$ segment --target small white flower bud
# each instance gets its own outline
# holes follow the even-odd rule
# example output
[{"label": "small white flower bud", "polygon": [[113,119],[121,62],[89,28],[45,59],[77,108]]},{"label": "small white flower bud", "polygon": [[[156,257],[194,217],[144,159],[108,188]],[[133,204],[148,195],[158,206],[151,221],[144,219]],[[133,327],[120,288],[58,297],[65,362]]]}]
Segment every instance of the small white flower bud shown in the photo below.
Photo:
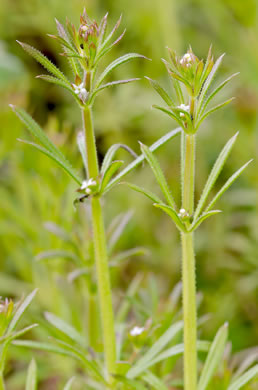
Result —
[{"label": "small white flower bud", "polygon": [[131,329],[130,334],[132,336],[138,336],[140,335],[144,332],[145,328],[144,327],[140,327],[136,326],[135,327]]}]

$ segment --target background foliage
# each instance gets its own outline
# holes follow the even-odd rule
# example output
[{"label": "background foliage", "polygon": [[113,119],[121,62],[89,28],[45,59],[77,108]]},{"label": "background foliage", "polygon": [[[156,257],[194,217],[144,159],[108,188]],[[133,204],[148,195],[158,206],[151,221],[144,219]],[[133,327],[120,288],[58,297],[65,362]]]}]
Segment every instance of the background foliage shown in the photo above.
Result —
[{"label": "background foliage", "polygon": [[[27,315],[26,321],[35,320],[43,324],[33,335],[40,338],[48,332],[42,313],[49,310],[71,323],[79,330],[83,329],[87,321],[87,311],[81,295],[81,282],[70,283],[66,276],[74,269],[71,263],[62,259],[73,252],[90,262],[92,255],[88,225],[87,207],[76,214],[73,205],[76,186],[45,157],[15,141],[26,132],[7,105],[11,103],[25,107],[78,167],[82,169],[76,147],[76,134],[80,129],[80,113],[68,94],[60,88],[46,84],[34,77],[41,72],[39,66],[21,50],[15,39],[32,44],[60,66],[64,66],[62,57],[56,55],[56,42],[45,35],[55,31],[55,17],[63,23],[67,15],[76,24],[84,5],[91,17],[99,20],[108,11],[111,26],[123,12],[123,24],[128,32],[111,57],[133,51],[150,57],[153,61],[136,61],[117,70],[116,78],[149,76],[166,85],[169,79],[160,58],[168,56],[164,47],[168,46],[183,54],[190,43],[198,58],[204,58],[212,42],[216,57],[223,52],[227,53],[219,75],[221,79],[240,70],[240,74],[231,84],[232,91],[226,90],[225,97],[236,96],[235,101],[228,107],[211,116],[207,125],[200,130],[197,157],[197,192],[201,190],[219,150],[237,129],[241,132],[230,159],[217,183],[217,189],[235,169],[253,157],[254,162],[221,201],[225,212],[205,223],[197,234],[197,281],[200,294],[200,315],[209,315],[202,328],[203,339],[211,339],[220,325],[227,320],[230,324],[229,331],[234,353],[258,344],[258,239],[257,109],[258,99],[258,26],[255,0],[220,0],[209,2],[202,0],[141,0],[99,1],[22,0],[14,1],[2,0],[0,4],[0,111],[1,131],[0,154],[0,248],[0,295],[17,298],[39,286],[39,292]],[[135,247],[146,247],[145,253],[120,263],[112,272],[115,304],[117,308],[128,287],[137,274],[143,276],[132,324],[143,325],[146,318],[162,316],[171,296],[172,291],[180,279],[179,235],[166,216],[153,208],[145,198],[123,186],[118,186],[105,199],[106,224],[110,225],[116,216],[127,211],[129,221],[122,235],[114,245],[114,254]],[[161,102],[146,80],[142,81],[103,92],[95,107],[97,138],[101,159],[110,145],[116,142],[126,143],[139,154],[138,139],[148,145],[171,129],[171,121],[160,113],[150,109],[151,104]],[[19,389],[25,378],[25,371],[32,354],[12,348],[10,353],[7,373],[10,389]],[[179,178],[179,140],[174,140],[157,153],[172,188]],[[60,376],[73,371],[72,363],[64,359],[50,356],[48,363],[42,358],[40,374],[42,378],[50,377],[44,388],[55,388]],[[157,184],[146,165],[131,174],[130,179],[151,189]],[[57,232],[56,224],[67,230],[68,240],[65,233]],[[43,251],[59,250],[48,257]]]}]

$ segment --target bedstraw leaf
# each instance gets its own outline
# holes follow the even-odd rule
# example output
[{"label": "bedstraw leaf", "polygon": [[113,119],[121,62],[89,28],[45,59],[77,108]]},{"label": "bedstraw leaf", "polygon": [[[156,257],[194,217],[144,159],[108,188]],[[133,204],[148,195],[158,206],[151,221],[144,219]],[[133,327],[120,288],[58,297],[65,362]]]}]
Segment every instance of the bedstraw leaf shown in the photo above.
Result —
[{"label": "bedstraw leaf", "polygon": [[69,84],[68,80],[62,72],[46,57],[39,51],[33,47],[25,43],[24,43],[17,41],[28,54],[30,55],[46,69],[50,73],[62,80],[66,83]]},{"label": "bedstraw leaf", "polygon": [[36,390],[37,388],[37,368],[36,363],[34,359],[32,359],[29,366],[28,371],[26,382],[26,390]]},{"label": "bedstraw leaf", "polygon": [[206,390],[212,378],[215,373],[218,366],[221,361],[224,351],[228,336],[228,324],[226,323],[219,329],[210,347],[209,352],[205,361],[204,365],[199,381],[198,386],[198,390]]},{"label": "bedstraw leaf", "polygon": [[[230,153],[238,135],[238,133],[236,133],[226,144],[219,155],[212,169],[204,188],[196,209],[194,216],[194,224],[201,213],[204,207],[206,201],[219,175]],[[207,211],[209,210],[204,210]]]},{"label": "bedstraw leaf", "polygon": [[211,210],[213,211],[205,212],[196,220],[196,222],[191,224],[189,231],[192,232],[197,229],[198,226],[205,220],[211,216],[215,215],[222,212],[220,211],[222,210]]},{"label": "bedstraw leaf", "polygon": [[71,377],[65,385],[64,389],[62,390],[70,390],[72,389],[72,385],[75,379],[75,377]]},{"label": "bedstraw leaf", "polygon": [[165,102],[168,106],[175,106],[174,102],[173,101],[168,94],[164,89],[157,81],[150,78],[146,76],[144,77],[149,81],[152,86]]},{"label": "bedstraw leaf", "polygon": [[159,164],[158,161],[154,155],[149,148],[145,145],[141,143],[140,144],[142,152],[149,164],[152,170],[157,181],[164,196],[169,205],[174,209],[176,209],[176,205],[172,195],[171,194],[170,190],[165,177]]},{"label": "bedstraw leaf", "polygon": [[150,191],[143,188],[134,184],[126,182],[121,183],[124,184],[128,186],[135,191],[141,193],[147,197],[155,203],[162,203],[162,200],[160,198]]},{"label": "bedstraw leaf", "polygon": [[139,78],[130,78],[132,79],[119,80],[107,83],[102,85],[98,88],[94,90],[88,102],[88,104],[92,104],[93,103],[96,96],[99,92],[107,88],[109,88],[118,85],[123,84],[127,84],[131,82],[138,81],[141,79]]},{"label": "bedstraw leaf", "polygon": [[7,333],[8,337],[12,332],[15,328],[24,312],[30,304],[36,294],[38,290],[39,289],[34,289],[19,305],[9,325]]},{"label": "bedstraw leaf", "polygon": [[202,115],[198,122],[197,123],[195,129],[197,130],[203,121],[205,119],[211,114],[215,112],[221,108],[222,108],[232,102],[235,98],[233,97],[224,102],[212,108]]},{"label": "bedstraw leaf", "polygon": [[105,172],[101,181],[101,184],[100,193],[103,193],[105,189],[112,177],[124,163],[123,161],[117,160],[118,161],[113,161],[105,171]]},{"label": "bedstraw leaf", "polygon": [[107,169],[113,160],[114,157],[116,153],[119,149],[123,149],[127,151],[129,153],[135,158],[137,158],[137,155],[131,148],[124,144],[120,144],[114,144],[110,147],[105,155],[104,159],[101,166],[101,174],[104,174]]},{"label": "bedstraw leaf", "polygon": [[161,203],[155,203],[154,206],[161,209],[162,210],[167,214],[169,215],[176,225],[176,226],[181,232],[185,232],[187,231],[185,226],[181,219],[178,215],[176,211],[171,207]]}]

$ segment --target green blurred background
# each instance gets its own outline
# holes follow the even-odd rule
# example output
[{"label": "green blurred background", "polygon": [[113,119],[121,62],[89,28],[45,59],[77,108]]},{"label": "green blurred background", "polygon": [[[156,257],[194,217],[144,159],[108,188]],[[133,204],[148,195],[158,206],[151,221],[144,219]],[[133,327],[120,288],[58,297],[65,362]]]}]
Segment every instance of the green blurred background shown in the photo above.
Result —
[{"label": "green blurred background", "polygon": [[[196,235],[197,281],[200,298],[200,315],[210,315],[203,326],[203,337],[211,340],[220,324],[229,320],[233,352],[258,345],[258,222],[257,115],[258,93],[258,26],[255,0],[179,0],[87,0],[62,1],[58,0],[0,0],[0,117],[1,129],[0,152],[0,272],[0,295],[18,297],[35,286],[40,288],[32,316],[47,310],[70,320],[80,329],[85,305],[77,287],[67,283],[67,274],[73,269],[70,264],[59,259],[38,263],[34,257],[42,251],[67,248],[67,243],[52,234],[46,222],[50,221],[63,227],[76,241],[81,250],[93,250],[87,243],[88,225],[87,212],[76,213],[73,206],[76,188],[65,175],[44,156],[17,142],[17,138],[27,138],[27,132],[8,107],[9,103],[25,107],[81,171],[81,163],[76,147],[76,134],[80,129],[80,112],[69,95],[58,87],[46,84],[34,77],[44,72],[37,63],[23,52],[16,40],[24,41],[38,48],[54,62],[69,72],[66,63],[58,53],[56,42],[45,35],[55,33],[55,17],[63,23],[67,15],[75,25],[79,25],[79,15],[85,6],[89,15],[98,21],[109,10],[109,27],[123,14],[122,27],[127,29],[124,39],[104,61],[109,61],[124,53],[134,51],[145,55],[153,61],[138,61],[120,68],[113,73],[113,79],[124,77],[142,77],[140,82],[103,92],[98,99],[94,112],[100,161],[110,145],[116,142],[126,143],[138,153],[138,139],[149,145],[176,125],[164,115],[151,109],[152,103],[160,103],[159,99],[143,76],[148,76],[158,80],[169,89],[169,79],[160,58],[167,58],[166,45],[183,55],[190,43],[197,57],[204,58],[211,43],[216,57],[226,51],[226,56],[216,81],[240,71],[239,75],[222,94],[220,98],[235,96],[235,101],[229,106],[210,117],[200,130],[198,136],[197,156],[196,195],[197,199],[218,153],[227,140],[239,129],[240,134],[231,156],[216,185],[216,190],[238,167],[251,158],[255,158],[251,165],[217,205],[225,212],[204,223]],[[167,217],[152,207],[150,201],[120,185],[105,198],[105,216],[107,226],[116,215],[131,209],[133,214],[122,236],[116,244],[116,251],[142,246],[148,249],[148,254],[121,263],[112,273],[115,302],[123,295],[131,280],[140,272],[145,275],[146,290],[150,279],[158,289],[160,303],[168,299],[173,288],[180,281],[180,256],[179,235]],[[164,146],[157,154],[171,186],[179,201],[179,138]],[[142,184],[153,191],[159,191],[147,164],[129,176],[130,181]],[[13,349],[12,353],[13,363],[8,367],[11,374],[19,365],[19,352]],[[52,359],[53,366],[61,370],[67,362]],[[155,310],[162,313],[159,304]]]}]

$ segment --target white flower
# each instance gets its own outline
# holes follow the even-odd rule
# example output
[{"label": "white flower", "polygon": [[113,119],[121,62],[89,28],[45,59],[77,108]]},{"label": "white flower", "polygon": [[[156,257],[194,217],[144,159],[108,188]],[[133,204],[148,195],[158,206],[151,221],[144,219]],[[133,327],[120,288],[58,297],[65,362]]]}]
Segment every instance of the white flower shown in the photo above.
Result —
[{"label": "white flower", "polygon": [[189,65],[192,61],[193,59],[191,54],[189,53],[187,53],[181,58],[180,63],[181,64],[187,64]]},{"label": "white flower", "polygon": [[[177,108],[185,111],[189,112],[190,108],[190,106],[188,105],[182,104],[178,106],[177,107]],[[185,116],[185,114],[181,112],[180,115],[180,117],[184,118]]]},{"label": "white flower", "polygon": [[88,95],[88,93],[85,87],[84,88],[84,84],[83,81],[80,85],[72,84],[72,85],[74,89],[75,94],[78,95],[80,99],[84,102],[85,102]]},{"label": "white flower", "polygon": [[132,336],[138,336],[140,335],[144,332],[145,328],[144,327],[140,327],[136,326],[135,327],[131,329],[130,334]]},{"label": "white flower", "polygon": [[97,184],[97,182],[92,178],[88,179],[90,180],[84,180],[81,185],[80,190],[85,190],[86,194],[90,195],[92,192],[92,188],[96,186]]}]

